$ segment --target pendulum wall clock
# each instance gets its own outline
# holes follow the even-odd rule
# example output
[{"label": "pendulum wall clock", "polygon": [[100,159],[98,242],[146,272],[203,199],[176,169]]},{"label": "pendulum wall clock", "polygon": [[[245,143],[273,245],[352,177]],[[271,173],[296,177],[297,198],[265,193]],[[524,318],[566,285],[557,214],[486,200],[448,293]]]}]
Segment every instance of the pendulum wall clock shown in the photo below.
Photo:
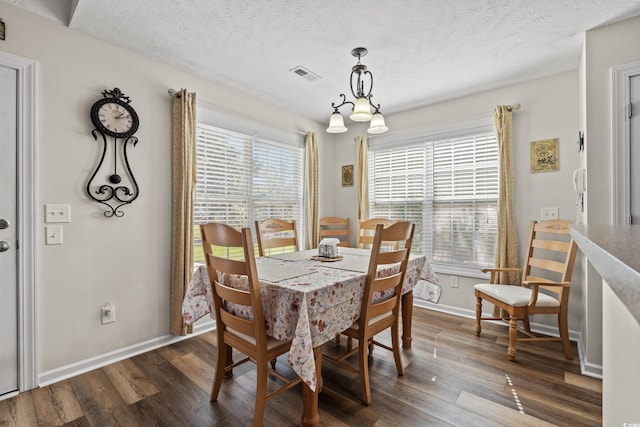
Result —
[{"label": "pendulum wall clock", "polygon": [[131,203],[139,196],[139,189],[130,166],[127,150],[130,145],[136,146],[138,139],[134,135],[138,129],[139,123],[138,115],[132,106],[130,98],[122,93],[117,87],[112,90],[106,90],[102,92],[103,98],[95,102],[91,109],[90,115],[95,128],[91,132],[94,140],[103,142],[102,155],[92,175],[87,184],[86,193],[91,199],[110,207],[103,214],[107,217],[121,217],[125,214],[120,207]]}]

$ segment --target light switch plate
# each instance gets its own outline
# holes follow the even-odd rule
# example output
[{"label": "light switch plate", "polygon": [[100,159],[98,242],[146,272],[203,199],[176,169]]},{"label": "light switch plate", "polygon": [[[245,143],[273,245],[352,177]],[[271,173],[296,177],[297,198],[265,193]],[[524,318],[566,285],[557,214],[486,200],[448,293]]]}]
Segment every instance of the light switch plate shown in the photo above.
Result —
[{"label": "light switch plate", "polygon": [[63,227],[58,225],[59,226],[45,226],[46,238],[46,245],[59,245],[63,244]]},{"label": "light switch plate", "polygon": [[70,212],[70,205],[66,204],[45,204],[45,223],[71,223]]}]

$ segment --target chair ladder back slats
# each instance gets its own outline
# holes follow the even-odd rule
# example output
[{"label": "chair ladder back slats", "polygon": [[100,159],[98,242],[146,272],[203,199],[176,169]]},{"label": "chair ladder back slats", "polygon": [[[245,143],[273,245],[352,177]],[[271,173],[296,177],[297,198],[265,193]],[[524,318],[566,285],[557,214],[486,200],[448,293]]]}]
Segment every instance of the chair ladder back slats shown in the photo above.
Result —
[{"label": "chair ladder back slats", "polygon": [[535,267],[559,273],[564,273],[565,269],[565,263],[551,260],[548,259],[534,258],[533,257],[529,259],[528,264],[531,267]]},{"label": "chair ladder back slats", "polygon": [[275,237],[277,238],[272,238],[267,240],[263,240],[263,249],[267,249],[279,247],[287,247],[291,246],[295,247],[296,243],[294,238]]},{"label": "chair ladder back slats", "polygon": [[371,304],[367,313],[367,317],[370,319],[392,311],[397,305],[398,299],[394,296],[390,298],[379,302]]},{"label": "chair ladder back slats", "polygon": [[232,288],[220,283],[217,281],[215,281],[215,291],[223,300],[231,302],[235,304],[246,306],[251,306],[252,302],[251,293],[248,291]]},{"label": "chair ladder back slats", "polygon": [[[368,248],[373,244],[373,240],[377,224],[382,224],[386,228],[387,228],[394,224],[396,221],[390,219],[384,218],[373,218],[364,221],[358,220],[357,229],[357,243],[356,247],[361,248]],[[388,245],[391,243],[383,241],[383,245]]]},{"label": "chair ladder back slats", "polygon": [[382,292],[393,288],[399,284],[402,277],[402,273],[397,273],[383,278],[379,278],[372,282],[372,292]]},{"label": "chair ladder back slats", "polygon": [[378,255],[377,266],[386,266],[390,267],[394,266],[401,267],[400,263],[401,264],[406,257],[405,250],[400,251],[386,252],[382,252]]},{"label": "chair ladder back slats", "polygon": [[274,218],[270,218],[260,221],[255,221],[255,225],[257,236],[258,247],[260,256],[265,256],[265,249],[270,249],[278,247],[293,247],[294,252],[299,250],[296,224],[295,220],[290,221]]},{"label": "chair ladder back slats", "polygon": [[319,243],[324,237],[339,238],[340,240],[339,246],[351,247],[350,232],[350,218],[330,217],[325,217],[320,219],[319,224]]},{"label": "chair ladder back slats", "polygon": [[534,224],[534,232],[562,234],[569,235],[569,227],[572,222],[565,220],[558,219],[560,220],[555,220],[539,221]]},{"label": "chair ladder back slats", "polygon": [[209,260],[211,267],[217,271],[220,271],[228,274],[241,275],[247,275],[247,271],[246,264],[244,260],[238,260],[222,258],[210,254],[206,256],[210,259]]},{"label": "chair ladder back slats", "polygon": [[220,311],[221,320],[226,327],[234,330],[248,336],[254,337],[256,333],[254,322],[237,316],[225,310]]},{"label": "chair ladder back slats", "polygon": [[558,252],[568,252],[570,247],[570,243],[568,242],[557,241],[549,240],[537,239],[533,239],[532,246],[537,249],[551,250]]},{"label": "chair ladder back slats", "polygon": [[345,235],[345,231],[344,230],[336,229],[325,229],[320,232],[320,236],[321,238],[326,237],[344,236]]}]

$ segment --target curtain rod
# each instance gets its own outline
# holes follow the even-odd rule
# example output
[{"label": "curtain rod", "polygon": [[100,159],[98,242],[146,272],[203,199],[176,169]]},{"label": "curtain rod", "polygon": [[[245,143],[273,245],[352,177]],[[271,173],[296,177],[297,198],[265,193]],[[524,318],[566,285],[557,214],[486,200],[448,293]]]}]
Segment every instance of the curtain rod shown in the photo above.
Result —
[{"label": "curtain rod", "polygon": [[[450,122],[440,123],[435,123],[427,127],[428,128],[437,128],[441,126],[446,125],[468,122],[468,121],[492,117],[493,111],[485,113],[478,114],[471,116],[467,116]],[[411,127],[413,128],[392,131],[387,132],[389,133],[374,135],[368,135],[369,139],[374,139],[386,135],[396,133],[404,133],[409,132],[409,133],[417,131],[424,130],[425,128],[424,126]],[[521,109],[521,104],[515,102],[514,104],[506,106],[508,111],[515,111]]]},{"label": "curtain rod", "polygon": [[[204,101],[199,101],[201,104],[213,109],[221,111],[230,113],[234,115],[239,116],[239,112],[232,110]],[[305,136],[308,132],[297,130],[291,129],[270,123],[266,122],[259,122],[260,123],[272,127],[287,131],[292,132]],[[180,96],[179,92],[174,89],[168,89],[168,94],[173,97],[175,95],[179,97]]]}]

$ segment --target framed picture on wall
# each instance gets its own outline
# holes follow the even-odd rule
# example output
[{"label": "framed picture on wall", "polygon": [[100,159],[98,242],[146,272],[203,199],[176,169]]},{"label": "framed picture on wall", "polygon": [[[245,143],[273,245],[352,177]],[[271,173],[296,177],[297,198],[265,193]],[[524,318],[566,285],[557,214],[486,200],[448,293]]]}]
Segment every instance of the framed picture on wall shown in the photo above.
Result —
[{"label": "framed picture on wall", "polygon": [[342,186],[353,186],[354,182],[353,165],[344,165],[346,166],[342,166]]},{"label": "framed picture on wall", "polygon": [[558,169],[558,138],[550,139],[535,141],[531,141],[531,173],[555,171]]}]

